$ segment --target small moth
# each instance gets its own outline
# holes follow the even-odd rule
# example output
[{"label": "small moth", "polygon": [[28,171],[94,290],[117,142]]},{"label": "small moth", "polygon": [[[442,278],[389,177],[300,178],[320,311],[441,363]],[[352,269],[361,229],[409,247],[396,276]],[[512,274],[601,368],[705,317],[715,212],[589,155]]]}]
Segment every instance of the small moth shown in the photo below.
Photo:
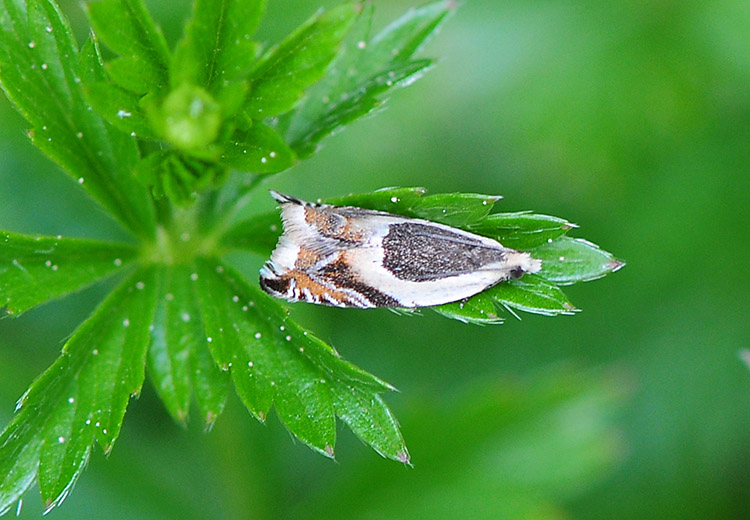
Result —
[{"label": "small moth", "polygon": [[310,203],[271,190],[271,194],[280,204],[284,231],[273,253],[260,272],[260,286],[271,295],[294,302],[299,301],[341,307],[372,308],[376,307],[405,308],[433,306],[463,300],[510,278],[519,278],[526,273],[537,273],[541,268],[541,261],[525,253],[508,248],[493,239],[434,222],[354,207]]}]

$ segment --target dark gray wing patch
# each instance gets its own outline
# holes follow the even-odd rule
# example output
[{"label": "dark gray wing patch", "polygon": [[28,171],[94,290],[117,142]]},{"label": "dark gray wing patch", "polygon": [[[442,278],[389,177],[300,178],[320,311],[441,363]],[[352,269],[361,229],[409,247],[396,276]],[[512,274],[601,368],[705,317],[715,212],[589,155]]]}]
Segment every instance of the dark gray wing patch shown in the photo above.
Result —
[{"label": "dark gray wing patch", "polygon": [[505,260],[505,251],[492,247],[478,240],[432,225],[406,222],[390,225],[388,234],[383,238],[384,257],[383,266],[400,279],[417,282],[422,282],[449,277],[476,271],[487,265]]}]

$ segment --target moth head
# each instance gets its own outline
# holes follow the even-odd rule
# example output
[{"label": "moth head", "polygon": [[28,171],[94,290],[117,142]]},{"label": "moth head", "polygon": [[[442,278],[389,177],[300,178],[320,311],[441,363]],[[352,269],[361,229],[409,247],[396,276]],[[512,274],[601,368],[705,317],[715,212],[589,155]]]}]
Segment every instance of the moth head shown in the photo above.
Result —
[{"label": "moth head", "polygon": [[525,273],[533,274],[539,272],[542,266],[541,260],[533,258],[530,254],[515,251],[507,255],[507,261],[510,267],[508,271],[511,279],[520,279]]}]

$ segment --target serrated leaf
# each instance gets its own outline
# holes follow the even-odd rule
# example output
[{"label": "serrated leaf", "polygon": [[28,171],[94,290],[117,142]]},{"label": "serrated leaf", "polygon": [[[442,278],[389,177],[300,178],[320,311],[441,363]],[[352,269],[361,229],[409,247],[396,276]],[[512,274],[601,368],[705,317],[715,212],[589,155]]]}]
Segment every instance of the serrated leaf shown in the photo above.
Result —
[{"label": "serrated leaf", "polygon": [[424,194],[426,190],[420,187],[408,187],[404,188],[395,187],[391,188],[383,188],[369,193],[357,194],[353,194],[341,197],[327,199],[326,203],[337,205],[352,206],[398,214],[406,216],[416,216],[413,210],[418,201]]},{"label": "serrated leaf", "polygon": [[[128,60],[128,66],[115,66],[110,69],[111,77],[119,86],[130,90],[138,94],[143,94],[161,91],[168,86],[168,67],[170,55],[166,42],[161,32],[140,0],[98,0],[85,3],[90,21],[98,37],[118,55]],[[136,66],[140,71],[136,76],[129,72]]]},{"label": "serrated leaf", "polygon": [[127,266],[137,258],[137,251],[134,247],[123,244],[57,237],[31,236],[0,231],[0,308],[5,307],[10,314],[18,314],[47,301],[64,295],[91,284],[104,277]]},{"label": "serrated leaf", "polygon": [[539,274],[548,281],[563,285],[592,280],[602,277],[623,267],[625,264],[609,253],[601,249],[596,245],[583,239],[564,236],[530,251],[533,257],[542,260],[542,270]]},{"label": "serrated leaf", "polygon": [[80,61],[67,23],[55,5],[46,0],[30,0],[26,14],[14,0],[3,0],[0,15],[0,80],[7,95],[34,128],[29,133],[34,144],[66,170],[96,200],[104,207],[127,229],[139,236],[149,239],[155,230],[153,211],[145,191],[129,173],[138,156],[135,140],[110,127],[84,103],[81,84],[91,78],[104,78],[100,65],[85,48]]},{"label": "serrated leaf", "polygon": [[111,83],[105,82],[97,82],[87,85],[85,91],[87,100],[95,110],[117,129],[128,134],[143,138],[155,138],[142,110],[140,99],[137,95],[127,91]]},{"label": "serrated leaf", "polygon": [[413,212],[421,218],[456,227],[464,227],[487,216],[493,206],[501,197],[467,193],[457,193],[453,194],[438,194],[421,197],[413,206]]},{"label": "serrated leaf", "polygon": [[222,162],[231,167],[241,171],[257,173],[274,173],[289,169],[296,161],[296,156],[276,131],[257,120],[249,129],[237,129],[224,147]]},{"label": "serrated leaf", "polygon": [[251,38],[265,10],[266,0],[197,0],[194,5],[193,17],[186,30],[185,37],[177,46],[170,74],[172,86],[176,87],[185,82],[203,87],[219,98],[221,92],[227,84],[244,78],[250,70],[257,51],[257,44]]},{"label": "serrated leaf", "polygon": [[[397,428],[388,428],[383,420],[383,404],[377,398],[377,394],[392,388],[377,378],[342,360],[333,349],[289,319],[284,308],[269,296],[243,280],[240,275],[224,265],[202,260],[197,265],[195,276],[202,315],[214,359],[231,373],[237,392],[250,411],[264,421],[272,404],[289,430],[302,441],[320,453],[332,458],[335,439],[334,413],[347,414],[347,421],[377,421],[379,432],[363,439],[389,458],[399,460],[399,450],[405,450]],[[359,395],[369,398],[370,405],[365,405],[364,397],[355,403],[334,397],[335,392],[343,392],[346,388],[358,391]],[[335,398],[341,408],[334,410]],[[399,446],[395,451],[389,447]]]},{"label": "serrated leaf", "polygon": [[342,384],[334,381],[331,387],[334,407],[336,414],[352,431],[359,438],[383,457],[394,459],[406,464],[410,464],[410,456],[400,432],[398,422],[383,401],[380,395],[374,396],[355,387]]},{"label": "serrated leaf", "polygon": [[467,323],[480,325],[495,324],[499,324],[503,322],[503,318],[498,315],[496,303],[491,296],[483,292],[472,297],[467,300],[431,307],[431,309],[446,317]]},{"label": "serrated leaf", "polygon": [[337,53],[339,45],[354,23],[361,8],[357,3],[346,3],[330,10],[318,13],[294,31],[279,44],[268,50],[260,60],[250,75],[251,91],[245,106],[245,111],[252,119],[260,119],[287,112],[298,102],[306,89],[322,77],[331,61]]},{"label": "serrated leaf", "polygon": [[324,138],[381,106],[389,93],[397,88],[410,84],[421,76],[432,64],[431,60],[411,60],[414,55],[455,8],[455,2],[441,0],[410,11],[387,27],[373,38],[369,36],[373,7],[369,6],[342,46],[342,50],[332,64],[324,80],[311,89],[308,95],[291,117],[286,139],[301,157],[306,157],[314,153],[318,143]]},{"label": "serrated leaf", "polygon": [[37,477],[46,509],[59,505],[75,483],[87,461],[92,443],[96,441],[106,452],[110,451],[119,434],[126,406],[130,398],[139,392],[143,381],[149,327],[152,322],[155,303],[156,285],[153,270],[143,270],[136,273],[117,288],[77,330],[66,344],[59,358],[29,389],[19,402],[15,416],[0,436],[0,511],[5,510],[18,499]]},{"label": "serrated leaf", "polygon": [[160,268],[158,272],[159,289],[148,357],[148,368],[158,393],[172,417],[177,421],[184,424],[188,417],[191,396],[193,389],[205,423],[209,428],[223,410],[227,395],[229,379],[228,374],[221,371],[211,358],[210,352],[193,287],[195,283],[191,278],[191,270],[184,264]]},{"label": "serrated leaf", "polygon": [[511,213],[499,213],[491,214],[466,228],[473,232],[496,239],[507,247],[520,250],[527,250],[542,245],[563,235],[577,226],[561,218],[526,211]]},{"label": "serrated leaf", "polygon": [[562,291],[555,285],[536,275],[525,274],[521,279],[501,283],[486,291],[482,294],[492,299],[498,304],[527,312],[551,316],[563,314],[572,314],[577,310],[568,300]]}]

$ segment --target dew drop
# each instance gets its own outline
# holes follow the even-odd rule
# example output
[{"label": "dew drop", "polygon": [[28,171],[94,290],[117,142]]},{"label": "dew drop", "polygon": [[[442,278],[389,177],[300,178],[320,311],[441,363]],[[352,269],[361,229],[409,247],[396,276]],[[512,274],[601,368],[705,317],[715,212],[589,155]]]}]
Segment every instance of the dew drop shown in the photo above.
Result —
[{"label": "dew drop", "polygon": [[181,316],[182,321],[187,323],[188,322],[189,322],[191,318],[189,314],[187,313],[183,313]]},{"label": "dew drop", "polygon": [[68,397],[68,403],[73,404],[75,402],[75,398],[74,397],[70,397],[69,399]]},{"label": "dew drop", "polygon": [[559,259],[559,261],[564,261],[565,259],[565,257],[564,256],[560,256]]},{"label": "dew drop", "polygon": [[247,365],[249,365],[247,366],[251,368],[255,365],[254,364],[252,361],[248,361]]},{"label": "dew drop", "polygon": [[243,311],[246,312],[247,312],[249,308],[248,307],[247,305],[243,305],[242,308]]},{"label": "dew drop", "polygon": [[269,155],[271,159],[276,158],[277,155],[275,151],[270,151]]},{"label": "dew drop", "polygon": [[123,325],[124,327],[128,327],[130,326],[130,322],[127,318],[123,320]]},{"label": "dew drop", "polygon": [[51,267],[52,263],[50,260],[46,260],[48,261],[45,261],[45,266],[47,267]]},{"label": "dew drop", "polygon": [[366,46],[366,42],[364,41],[360,41],[357,43],[357,47],[360,49],[364,49]]},{"label": "dew drop", "polygon": [[219,265],[219,266],[216,267],[216,272],[219,273],[223,273],[223,267]]},{"label": "dew drop", "polygon": [[145,286],[144,282],[140,281],[136,283],[136,287],[138,290],[142,290],[146,287]]},{"label": "dew drop", "polygon": [[256,339],[260,339],[262,336],[260,332],[256,332],[254,335],[254,336]]},{"label": "dew drop", "polygon": [[53,32],[53,28],[50,26],[48,26],[44,29],[49,33]]},{"label": "dew drop", "polygon": [[42,69],[45,70],[49,67],[48,66],[46,63],[43,63],[41,66]]},{"label": "dew drop", "polygon": [[265,157],[261,157],[261,163],[265,164],[267,162],[267,158],[264,156]]},{"label": "dew drop", "polygon": [[285,338],[285,340],[289,342],[290,341],[292,340],[292,337],[289,335],[288,334]]},{"label": "dew drop", "polygon": [[235,295],[232,297],[232,301],[236,303],[237,302],[239,302],[239,297],[236,295]]},{"label": "dew drop", "polygon": [[59,436],[58,439],[58,443],[60,443],[60,444],[64,443],[66,439],[65,438],[64,436]]},{"label": "dew drop", "polygon": [[193,281],[199,280],[198,279],[198,275],[197,273],[193,273],[190,275],[190,279]]},{"label": "dew drop", "polygon": [[392,203],[397,203],[399,201],[398,197],[394,196],[392,197],[390,198],[392,199],[390,199]]},{"label": "dew drop", "polygon": [[118,267],[122,265],[122,260],[120,258],[116,258],[113,262],[115,266],[119,266]]},{"label": "dew drop", "polygon": [[94,349],[92,352],[93,355],[98,355],[99,353],[98,349]]},{"label": "dew drop", "polygon": [[119,109],[117,113],[117,117],[121,118],[131,117],[132,115],[133,114],[123,109]]},{"label": "dew drop", "polygon": [[102,433],[105,435],[109,434],[108,433],[108,431],[106,428],[102,430]]},{"label": "dew drop", "polygon": [[206,339],[208,343],[211,343],[213,341],[212,338],[213,337],[207,337]]},{"label": "dew drop", "polygon": [[279,328],[280,331],[284,331],[285,330],[285,326],[283,325],[282,324]]},{"label": "dew drop", "polygon": [[83,138],[83,134],[82,132],[78,132],[76,135],[77,138],[81,139]]},{"label": "dew drop", "polygon": [[299,352],[302,352],[300,353],[304,352],[304,347],[300,347],[299,350]]},{"label": "dew drop", "polygon": [[58,269],[58,265],[52,265],[51,267],[52,271],[57,271]]},{"label": "dew drop", "polygon": [[83,177],[79,177],[78,179],[78,183],[81,184],[85,183],[84,182],[84,178]]},{"label": "dew drop", "polygon": [[28,45],[29,48],[33,49],[36,45],[34,41],[30,41]]},{"label": "dew drop", "polygon": [[172,293],[168,293],[165,295],[165,299],[168,301],[172,301],[174,299],[174,295]]}]

